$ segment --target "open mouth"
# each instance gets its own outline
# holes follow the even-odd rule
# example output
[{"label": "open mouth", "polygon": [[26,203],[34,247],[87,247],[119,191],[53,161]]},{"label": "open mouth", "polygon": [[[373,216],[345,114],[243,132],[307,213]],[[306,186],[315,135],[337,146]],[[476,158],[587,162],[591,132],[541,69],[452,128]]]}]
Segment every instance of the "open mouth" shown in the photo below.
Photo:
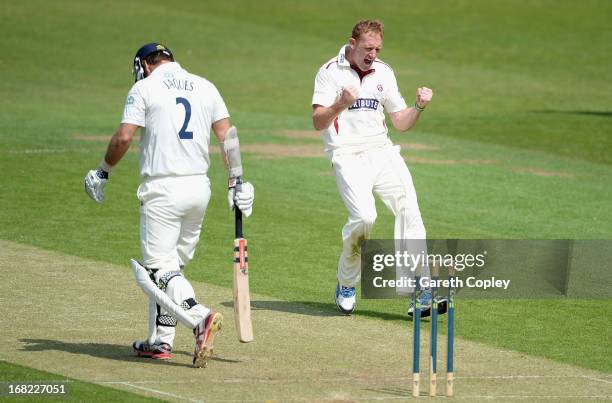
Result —
[{"label": "open mouth", "polygon": [[370,67],[372,65],[373,61],[374,60],[369,59],[365,58],[367,59],[364,59],[364,63],[366,67]]}]

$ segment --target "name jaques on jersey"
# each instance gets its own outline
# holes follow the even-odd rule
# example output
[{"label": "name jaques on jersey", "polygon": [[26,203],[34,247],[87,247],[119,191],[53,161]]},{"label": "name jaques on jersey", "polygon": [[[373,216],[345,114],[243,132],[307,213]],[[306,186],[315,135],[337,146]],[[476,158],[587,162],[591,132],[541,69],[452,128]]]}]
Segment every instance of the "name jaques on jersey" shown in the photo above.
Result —
[{"label": "name jaques on jersey", "polygon": [[192,81],[181,79],[177,79],[171,74],[167,73],[164,78],[162,84],[166,86],[167,89],[173,89],[181,91],[187,91],[192,92],[194,89],[194,82]]}]

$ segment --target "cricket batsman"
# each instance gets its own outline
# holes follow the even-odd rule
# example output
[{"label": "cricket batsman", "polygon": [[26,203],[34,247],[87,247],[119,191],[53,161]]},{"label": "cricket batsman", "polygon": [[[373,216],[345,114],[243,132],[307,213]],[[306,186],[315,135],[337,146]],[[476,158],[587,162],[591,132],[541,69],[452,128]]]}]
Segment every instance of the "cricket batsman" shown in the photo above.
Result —
[{"label": "cricket batsman", "polygon": [[[426,232],[421,216],[411,175],[400,153],[400,147],[393,145],[388,136],[388,130],[385,120],[385,111],[389,116],[393,127],[402,133],[413,127],[432,99],[433,91],[425,86],[417,89],[415,102],[409,107],[400,93],[394,73],[390,66],[379,59],[384,37],[383,24],[376,20],[361,20],[355,25],[347,44],[342,47],[337,55],[322,65],[316,76],[312,100],[314,129],[322,131],[326,154],[331,161],[335,174],[337,187],[348,212],[348,220],[342,230],[343,249],[338,262],[335,300],[338,310],[349,316],[356,308],[355,288],[360,279],[361,242],[369,238],[372,227],[377,217],[374,194],[378,195],[395,216],[394,239],[410,239],[425,240]],[[428,316],[431,305],[431,291],[426,289],[420,295],[423,316]],[[430,277],[425,266],[423,276]]]},{"label": "cricket batsman", "polygon": [[[111,139],[105,155],[98,168],[88,172],[85,178],[85,190],[92,199],[99,203],[104,202],[104,188],[113,170],[128,150],[137,130],[142,127],[140,142],[140,185],[137,192],[140,208],[140,243],[143,260],[131,262],[137,283],[149,297],[149,334],[147,340],[133,342],[133,348],[138,356],[156,359],[171,359],[177,321],[194,330],[195,344],[193,363],[194,367],[203,367],[212,353],[215,334],[221,329],[223,318],[220,314],[198,302],[192,287],[184,275],[184,268],[192,260],[211,193],[210,181],[207,174],[210,163],[209,148],[211,128],[220,143],[225,162],[228,150],[238,148],[237,130],[231,126],[227,108],[217,88],[208,80],[188,72],[176,62],[170,49],[159,43],[149,43],[139,48],[134,59],[134,84],[127,95],[122,119],[118,129]],[[230,185],[228,197],[230,208],[237,206],[247,218],[252,212],[255,188],[249,183],[243,183],[239,191]],[[231,170],[242,171],[242,167],[230,167],[230,183],[236,183]]]}]

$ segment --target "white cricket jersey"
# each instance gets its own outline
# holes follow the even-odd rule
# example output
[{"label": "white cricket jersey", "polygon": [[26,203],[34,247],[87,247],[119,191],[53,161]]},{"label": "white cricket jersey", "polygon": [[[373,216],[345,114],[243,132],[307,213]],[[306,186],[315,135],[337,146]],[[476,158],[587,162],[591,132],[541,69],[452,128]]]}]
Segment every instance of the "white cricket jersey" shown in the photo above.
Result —
[{"label": "white cricket jersey", "polygon": [[399,91],[393,70],[385,63],[378,59],[374,61],[371,69],[360,74],[352,68],[345,56],[346,46],[342,46],[338,55],[330,60],[321,67],[316,75],[312,104],[327,107],[333,105],[340,96],[344,87],[353,86],[359,89],[358,99],[352,106],[340,113],[322,133],[326,152],[330,158],[336,154],[358,152],[384,145],[391,144],[388,135],[384,112],[393,113],[405,109],[407,105]]},{"label": "white cricket jersey", "polygon": [[150,76],[135,83],[128,94],[121,122],[138,125],[144,128],[140,141],[140,177],[176,176],[206,174],[210,165],[209,150],[211,124],[230,116],[219,91],[210,81],[188,72],[175,62],[168,62],[157,67]]}]

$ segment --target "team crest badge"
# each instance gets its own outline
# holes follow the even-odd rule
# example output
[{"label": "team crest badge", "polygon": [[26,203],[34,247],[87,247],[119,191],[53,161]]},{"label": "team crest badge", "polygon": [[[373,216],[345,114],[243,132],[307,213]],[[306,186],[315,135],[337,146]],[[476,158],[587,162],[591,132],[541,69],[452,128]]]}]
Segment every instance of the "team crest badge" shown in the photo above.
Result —
[{"label": "team crest badge", "polygon": [[379,85],[378,83],[377,88],[379,92],[383,92],[383,87],[380,83]]}]

